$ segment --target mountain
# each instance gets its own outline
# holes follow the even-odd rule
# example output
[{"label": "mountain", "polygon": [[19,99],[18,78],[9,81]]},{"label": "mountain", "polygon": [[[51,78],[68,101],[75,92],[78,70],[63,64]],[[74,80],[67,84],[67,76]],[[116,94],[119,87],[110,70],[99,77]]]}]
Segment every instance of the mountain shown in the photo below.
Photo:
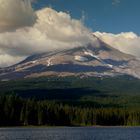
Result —
[{"label": "mountain", "polygon": [[67,50],[58,51],[41,54],[33,55],[29,57],[23,61],[17,64],[10,67],[0,69],[0,80],[3,81],[21,78],[33,77],[48,76],[79,76],[83,77],[92,76],[98,77],[107,76],[128,75],[140,78],[140,60],[139,60],[133,56],[121,52],[113,48],[95,36],[94,37],[99,41],[98,45],[90,44],[86,46],[79,46],[79,47]]}]

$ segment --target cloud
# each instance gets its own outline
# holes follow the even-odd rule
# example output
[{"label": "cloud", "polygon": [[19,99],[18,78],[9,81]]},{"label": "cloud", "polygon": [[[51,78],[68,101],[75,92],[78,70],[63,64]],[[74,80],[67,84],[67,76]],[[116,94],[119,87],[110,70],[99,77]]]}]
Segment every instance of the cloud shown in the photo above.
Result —
[{"label": "cloud", "polygon": [[113,6],[118,6],[119,5],[121,1],[119,0],[113,0],[112,3]]},{"label": "cloud", "polygon": [[0,66],[3,67],[10,65],[8,64],[12,65],[10,64],[15,64],[15,62],[18,62],[24,59],[24,57],[17,56],[13,56],[6,54],[1,54],[0,57]]},{"label": "cloud", "polygon": [[[72,18],[69,14],[61,11],[59,12],[51,8],[45,8],[38,11],[34,11],[31,6],[31,0],[0,0],[0,67],[10,66],[24,59],[29,56],[34,54],[41,53],[58,50],[68,49],[81,46],[85,46],[91,43],[98,44],[97,39],[92,36],[91,31],[84,26],[81,20],[77,20]],[[132,32],[116,34],[95,32],[94,34],[104,41],[109,44],[113,47],[125,53],[131,54],[140,57],[140,46],[139,48],[140,41],[140,37]]]},{"label": "cloud", "polygon": [[30,0],[0,0],[0,32],[8,31],[9,30],[13,30],[17,28],[25,26],[29,26],[33,24],[34,24],[36,18],[33,10],[31,7],[31,3]]},{"label": "cloud", "polygon": [[[31,7],[31,2],[28,0],[21,0],[23,1],[15,0],[0,0],[0,13],[5,13],[3,17],[3,14],[0,14],[0,66],[8,66],[16,63],[20,61],[30,55],[38,53],[42,53],[55,50],[59,50],[77,47],[86,45],[95,41],[89,30],[82,24],[81,20],[78,20],[72,19],[70,15],[66,13],[62,12],[58,12],[53,9],[49,8],[45,8],[35,12],[34,13]],[[5,61],[2,61],[4,57]]]},{"label": "cloud", "polygon": [[122,52],[133,55],[137,57],[140,57],[140,37],[134,33],[132,32],[125,32],[125,33],[123,32],[119,34],[106,33],[96,32],[94,34],[105,42],[112,46],[113,47],[121,51]]}]

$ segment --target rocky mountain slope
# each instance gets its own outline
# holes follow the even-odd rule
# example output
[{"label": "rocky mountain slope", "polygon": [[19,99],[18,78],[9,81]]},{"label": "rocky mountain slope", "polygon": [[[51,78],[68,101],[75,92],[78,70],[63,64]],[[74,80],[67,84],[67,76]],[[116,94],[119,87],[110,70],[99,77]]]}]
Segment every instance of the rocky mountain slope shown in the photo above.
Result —
[{"label": "rocky mountain slope", "polygon": [[79,46],[79,47],[68,50],[67,50],[52,52],[41,54],[34,55],[29,57],[25,60],[13,66],[6,68],[1,68],[0,71],[0,80],[9,80],[14,79],[31,77],[48,76],[82,76],[80,77],[89,76],[95,76],[99,77],[106,76],[127,75],[130,75],[135,77],[140,78],[140,60],[137,59],[133,56],[126,54],[123,53],[113,48],[97,38],[98,42],[99,42],[98,45],[88,44],[90,45],[84,46]]}]

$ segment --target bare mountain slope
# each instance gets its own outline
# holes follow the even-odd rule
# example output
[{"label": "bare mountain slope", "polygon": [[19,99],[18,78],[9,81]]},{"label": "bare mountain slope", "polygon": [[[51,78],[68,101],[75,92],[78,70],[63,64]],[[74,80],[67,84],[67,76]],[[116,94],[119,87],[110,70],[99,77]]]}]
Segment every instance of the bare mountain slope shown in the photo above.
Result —
[{"label": "bare mountain slope", "polygon": [[91,45],[91,44],[85,47],[78,47],[73,49],[47,53],[34,55],[29,57],[25,60],[20,63],[10,67],[1,69],[0,72],[0,80],[7,80],[20,78],[33,77],[46,76],[50,75],[57,76],[69,76],[71,75],[76,76],[80,75],[81,76],[114,76],[118,75],[125,74],[140,78],[140,61],[131,55],[125,54],[111,47],[102,41],[97,38],[98,42],[99,42],[98,45]]}]

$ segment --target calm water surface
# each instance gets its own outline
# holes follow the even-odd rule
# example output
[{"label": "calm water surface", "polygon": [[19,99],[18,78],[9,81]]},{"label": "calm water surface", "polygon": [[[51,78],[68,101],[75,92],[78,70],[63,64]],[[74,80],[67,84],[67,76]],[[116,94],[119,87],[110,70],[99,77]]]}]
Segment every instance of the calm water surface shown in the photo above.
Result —
[{"label": "calm water surface", "polygon": [[63,128],[0,128],[0,140],[140,140],[140,127],[126,127],[128,128],[122,127],[78,127],[80,128],[74,127],[76,128],[70,127],[65,127]]}]

